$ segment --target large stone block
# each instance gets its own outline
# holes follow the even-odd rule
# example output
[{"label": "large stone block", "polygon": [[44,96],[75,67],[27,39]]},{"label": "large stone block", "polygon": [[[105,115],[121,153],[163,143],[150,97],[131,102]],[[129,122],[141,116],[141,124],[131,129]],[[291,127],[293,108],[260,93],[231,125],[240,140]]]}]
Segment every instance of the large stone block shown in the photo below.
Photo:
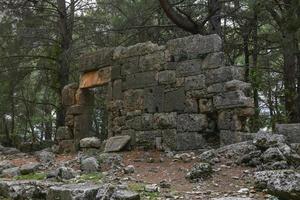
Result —
[{"label": "large stone block", "polygon": [[179,88],[172,90],[165,93],[164,106],[165,113],[166,112],[173,112],[175,111],[182,112],[184,111],[185,95],[184,88]]},{"label": "large stone block", "polygon": [[202,60],[200,59],[196,59],[192,60],[188,60],[180,62],[177,62],[173,65],[175,65],[176,72],[176,76],[178,77],[182,77],[198,75],[202,72]]},{"label": "large stone block", "polygon": [[171,129],[176,128],[176,119],[177,113],[175,112],[171,112],[173,113],[155,113],[153,117],[154,128],[159,129]]},{"label": "large stone block", "polygon": [[196,132],[186,132],[188,133],[182,132],[184,133],[181,132],[177,133],[176,140],[177,145],[176,146],[176,150],[181,151],[190,150],[203,149],[207,147],[207,145],[206,141],[202,135]]},{"label": "large stone block", "polygon": [[200,114],[179,114],[181,115],[177,115],[177,130],[180,132],[196,132],[205,130],[208,126],[208,123],[206,115]]},{"label": "large stone block", "polygon": [[113,83],[112,88],[112,95],[113,99],[121,99],[123,98],[122,87],[122,80],[118,79],[119,80],[115,80]]},{"label": "large stone block", "polygon": [[164,108],[164,87],[160,86],[156,86],[148,88],[147,87],[144,91],[145,95],[145,109],[144,111],[149,113],[162,112],[163,112]]},{"label": "large stone block", "polygon": [[245,96],[244,92],[239,90],[239,91],[226,92],[226,93],[219,94],[213,97],[213,101],[214,105],[217,109],[236,108],[241,107],[253,107],[254,103],[252,98],[248,97]]},{"label": "large stone block", "polygon": [[222,48],[222,41],[221,39],[218,35],[215,34],[206,36],[198,35],[194,35],[182,38],[171,40],[167,42],[167,49],[169,50],[170,54],[176,56],[176,57],[180,55],[179,60],[183,57],[187,59],[192,58],[202,57],[203,54],[206,54],[220,51]]},{"label": "large stone block", "polygon": [[164,51],[158,51],[142,56],[140,56],[139,61],[139,71],[143,72],[150,71],[155,71],[153,70],[159,71],[165,68],[166,59]]},{"label": "large stone block", "polygon": [[162,71],[158,72],[157,77],[158,83],[161,84],[174,84],[176,81],[176,75],[174,70],[164,70],[166,71]]},{"label": "large stone block", "polygon": [[144,110],[144,106],[145,102],[144,97],[144,90],[140,89],[136,89],[138,90],[128,90],[124,92],[124,107],[126,110],[127,111]]},{"label": "large stone block", "polygon": [[106,67],[96,71],[92,71],[84,73],[80,78],[80,82],[79,86],[81,89],[86,88],[91,88],[109,83],[111,80],[111,67]]},{"label": "large stone block", "polygon": [[238,131],[242,130],[243,127],[242,123],[237,115],[234,111],[226,110],[225,111],[221,111],[218,115],[218,129],[221,130],[229,130]]},{"label": "large stone block", "polygon": [[206,81],[206,82],[208,86],[216,83],[221,83],[233,80],[241,80],[241,81],[245,80],[245,68],[234,66],[225,66],[227,67],[222,67],[215,69],[205,71]]},{"label": "large stone block", "polygon": [[138,73],[126,76],[125,88],[128,89],[135,89],[149,87],[157,85],[158,83],[156,79],[156,73],[154,72],[140,72],[142,73]]},{"label": "large stone block", "polygon": [[157,137],[161,137],[161,131],[157,130],[153,131],[140,131],[136,132],[136,136],[135,141],[136,145],[142,147],[152,149],[156,147],[156,139]]},{"label": "large stone block", "polygon": [[202,68],[205,69],[213,69],[221,67],[225,65],[225,60],[224,56],[225,57],[223,52],[217,52],[215,53],[211,53],[206,56],[202,63]]},{"label": "large stone block", "polygon": [[185,82],[184,86],[186,91],[193,90],[200,90],[204,88],[205,88],[205,76],[203,75],[199,75],[195,76],[190,76],[185,78]]},{"label": "large stone block", "polygon": [[165,46],[160,46],[151,42],[147,42],[145,43],[139,43],[129,47],[117,47],[114,52],[113,58],[116,59],[128,58],[129,57],[145,55],[150,54],[157,51],[161,51],[165,49]]},{"label": "large stone block", "polygon": [[113,57],[114,49],[116,48],[103,48],[95,52],[84,55],[80,58],[80,64],[81,66],[80,71],[85,72],[96,70],[107,66],[112,64],[113,62]]},{"label": "large stone block", "polygon": [[278,134],[281,134],[286,136],[288,142],[291,143],[300,143],[300,123],[295,123],[297,124],[276,124],[275,132]]},{"label": "large stone block", "polygon": [[76,103],[75,101],[75,97],[76,91],[78,88],[78,84],[74,83],[70,84],[69,84],[64,87],[62,91],[62,104],[65,106],[70,106],[75,104]]},{"label": "large stone block", "polygon": [[121,68],[121,76],[132,75],[130,74],[138,73],[140,71],[139,68],[139,58],[137,57],[128,57],[130,58],[126,58],[119,61],[117,62],[120,64]]},{"label": "large stone block", "polygon": [[177,150],[177,133],[176,129],[164,129],[166,130],[162,130],[162,138],[163,148],[166,150],[170,150],[174,151]]}]

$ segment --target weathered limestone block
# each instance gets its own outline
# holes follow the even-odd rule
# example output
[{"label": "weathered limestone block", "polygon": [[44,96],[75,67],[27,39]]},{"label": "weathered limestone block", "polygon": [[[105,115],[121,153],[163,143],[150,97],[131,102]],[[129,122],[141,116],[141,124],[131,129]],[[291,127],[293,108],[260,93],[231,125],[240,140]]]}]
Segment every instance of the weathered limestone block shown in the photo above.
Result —
[{"label": "weathered limestone block", "polygon": [[56,140],[60,141],[61,140],[69,140],[73,138],[73,136],[72,132],[69,127],[65,126],[61,126],[63,127],[59,127],[57,130],[56,136]]},{"label": "weathered limestone block", "polygon": [[156,138],[158,137],[162,137],[161,131],[159,130],[156,130],[152,131],[140,131],[136,132],[136,135],[135,142],[137,146],[141,146],[143,147],[152,149],[155,148],[156,144]]},{"label": "weathered limestone block", "polygon": [[144,90],[140,89],[136,89],[138,90],[128,90],[124,92],[124,108],[128,111],[143,110],[144,108],[145,101],[144,96]]},{"label": "weathered limestone block", "polygon": [[165,93],[164,104],[164,108],[165,112],[172,112],[177,111],[181,112],[184,111],[185,95],[184,88],[179,88],[172,90]]},{"label": "weathered limestone block", "polygon": [[139,66],[139,57],[130,57],[128,58],[124,58],[121,60],[117,62],[121,65],[121,76],[132,75],[130,74],[138,73],[140,71]]},{"label": "weathered limestone block", "polygon": [[116,152],[120,151],[125,148],[128,144],[130,142],[131,138],[129,135],[122,135],[124,136],[120,136],[110,137],[107,141],[107,142],[105,146],[105,150],[103,151],[108,152]]},{"label": "weathered limestone block", "polygon": [[113,81],[117,79],[121,79],[122,78],[121,73],[121,64],[114,64],[116,65],[112,66],[111,71],[111,80]]},{"label": "weathered limestone block", "polygon": [[161,129],[171,129],[176,128],[176,121],[177,113],[175,112],[171,112],[173,113],[155,113],[153,117],[154,128]]},{"label": "weathered limestone block", "polygon": [[187,60],[180,62],[173,62],[176,64],[173,64],[175,69],[176,69],[176,76],[179,77],[184,77],[189,76],[200,75],[202,71],[202,60],[200,59],[196,59],[192,60]]},{"label": "weathered limestone block", "polygon": [[227,130],[221,130],[220,133],[220,145],[223,146],[236,143],[252,140],[253,139],[255,134],[246,132],[231,131]]},{"label": "weathered limestone block", "polygon": [[207,88],[207,89],[208,94],[211,94],[222,93],[226,91],[225,88],[225,87],[224,83],[217,83],[215,84],[209,85]]},{"label": "weathered limestone block", "polygon": [[241,67],[233,66],[225,66],[227,67],[222,67],[215,69],[205,71],[206,81],[207,85],[212,85],[212,84],[225,82],[233,80],[242,80],[242,82],[245,78],[245,69]]},{"label": "weathered limestone block", "polygon": [[177,131],[182,132],[196,132],[205,130],[208,126],[208,123],[206,115],[200,114],[179,114],[181,115],[177,115]]},{"label": "weathered limestone block", "polygon": [[198,113],[198,103],[197,99],[193,98],[187,98],[185,102],[185,107],[184,112],[187,113]]},{"label": "weathered limestone block", "polygon": [[95,52],[84,55],[80,58],[80,62],[81,68],[79,69],[83,72],[86,72],[95,70],[111,65],[113,62],[113,57],[114,49],[116,48],[103,48]]},{"label": "weathered limestone block", "polygon": [[199,107],[200,113],[210,113],[214,111],[213,103],[211,98],[209,99],[205,98],[201,98],[199,101]]},{"label": "weathered limestone block", "polygon": [[157,85],[158,83],[156,79],[156,73],[154,72],[143,72],[139,73],[133,74],[126,76],[125,88],[128,89],[141,89],[143,88]]},{"label": "weathered limestone block", "polygon": [[205,88],[205,76],[203,75],[199,75],[197,76],[190,76],[185,78],[185,89],[186,91],[193,90],[200,90],[204,88]]},{"label": "weathered limestone block", "polygon": [[196,132],[192,132],[182,133],[178,132],[180,133],[177,133],[176,142],[176,150],[182,151],[187,150],[192,150],[204,148],[207,146],[206,140],[204,139],[202,135]]},{"label": "weathered limestone block", "polygon": [[[221,39],[218,35],[214,34],[212,35],[205,36],[199,35],[195,35],[177,39],[171,40],[167,42],[167,49],[169,50],[170,54],[176,56],[174,61],[180,60],[183,56],[187,58],[195,58],[199,57],[199,55],[220,51],[222,48],[222,41]],[[179,59],[176,59],[177,56],[179,56]]]},{"label": "weathered limestone block", "polygon": [[166,71],[162,71],[158,72],[157,77],[158,83],[161,84],[171,84],[176,83],[176,74],[174,70],[164,70]]},{"label": "weathered limestone block", "polygon": [[116,80],[113,82],[112,91],[112,95],[113,99],[121,99],[123,98],[122,87],[122,80],[118,79],[120,80]]},{"label": "weathered limestone block", "polygon": [[252,98],[248,97],[245,96],[244,92],[240,91],[236,91],[228,92],[214,96],[213,99],[214,106],[218,109],[234,108],[243,107],[253,107],[254,103]]},{"label": "weathered limestone block", "polygon": [[245,92],[246,91],[250,89],[251,88],[251,84],[249,83],[244,82],[239,80],[231,80],[233,81],[229,81],[225,83],[225,90],[228,91],[233,91],[240,90]]},{"label": "weathered limestone block", "polygon": [[166,56],[165,51],[157,51],[150,54],[145,54],[147,55],[141,56],[139,58],[139,71],[143,72],[150,71],[155,71],[153,70],[159,71],[164,69],[165,67],[166,60],[167,60]]},{"label": "weathered limestone block", "polygon": [[238,131],[242,130],[243,126],[243,125],[237,114],[234,111],[230,110],[223,110],[225,111],[221,111],[218,115],[218,128],[221,130],[231,130]]},{"label": "weathered limestone block", "polygon": [[80,78],[80,82],[79,86],[81,89],[86,88],[92,88],[94,87],[103,85],[110,82],[111,80],[111,68],[110,66],[97,70],[99,71],[92,71],[84,73]]},{"label": "weathered limestone block", "polygon": [[164,87],[160,86],[155,86],[153,87],[147,88],[144,90],[145,96],[145,107],[144,111],[149,113],[162,112],[164,111]]},{"label": "weathered limestone block", "polygon": [[224,66],[225,66],[225,60],[224,56],[225,57],[223,52],[214,52],[216,53],[211,53],[206,56],[202,63],[202,68],[205,69],[213,69],[218,68]]},{"label": "weathered limestone block", "polygon": [[199,90],[191,90],[186,92],[186,96],[189,98],[198,98],[196,99],[207,98],[212,97],[212,95],[209,95],[207,92],[206,88]]},{"label": "weathered limestone block", "polygon": [[150,54],[157,51],[161,51],[165,49],[165,46],[160,46],[151,42],[148,42],[144,43],[139,43],[135,45],[128,47],[117,47],[114,52],[113,58],[115,59],[119,59],[136,56],[145,55]]},{"label": "weathered limestone block", "polygon": [[78,84],[74,83],[70,84],[69,84],[64,87],[62,91],[62,104],[65,106],[70,106],[75,104],[76,103],[75,101],[75,97],[76,91],[78,88]]},{"label": "weathered limestone block", "polygon": [[162,136],[163,148],[166,150],[173,150],[171,151],[177,150],[177,133],[176,129],[164,129],[166,130],[162,130]]},{"label": "weathered limestone block", "polygon": [[275,131],[277,134],[281,134],[286,136],[288,142],[291,143],[300,143],[300,123],[296,124],[276,124],[276,131]]}]

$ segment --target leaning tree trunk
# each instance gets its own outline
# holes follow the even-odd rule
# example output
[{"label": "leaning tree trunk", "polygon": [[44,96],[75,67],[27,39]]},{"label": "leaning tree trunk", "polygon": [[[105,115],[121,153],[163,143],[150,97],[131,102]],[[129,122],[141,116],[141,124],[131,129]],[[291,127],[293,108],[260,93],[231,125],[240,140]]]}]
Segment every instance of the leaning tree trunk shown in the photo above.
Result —
[{"label": "leaning tree trunk", "polygon": [[221,37],[222,36],[221,21],[221,4],[219,0],[209,0],[208,3],[208,11],[210,18],[209,20],[210,30],[209,32],[212,34],[217,34]]}]

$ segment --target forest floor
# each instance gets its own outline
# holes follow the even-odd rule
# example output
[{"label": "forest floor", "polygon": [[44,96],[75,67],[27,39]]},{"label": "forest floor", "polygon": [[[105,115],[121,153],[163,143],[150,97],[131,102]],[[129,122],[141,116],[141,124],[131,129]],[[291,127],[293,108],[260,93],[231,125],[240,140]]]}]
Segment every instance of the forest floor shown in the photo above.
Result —
[{"label": "forest floor", "polygon": [[[108,178],[110,183],[125,184],[132,190],[141,193],[143,199],[188,199],[186,200],[201,199],[205,200],[207,199],[227,197],[227,196],[244,198],[248,197],[259,200],[268,199],[269,195],[263,193],[255,190],[253,186],[253,176],[254,168],[237,166],[231,160],[222,159],[213,165],[213,171],[212,176],[204,180],[193,182],[185,178],[187,173],[198,160],[194,153],[188,152],[184,154],[184,159],[175,155],[168,157],[166,153],[157,151],[129,151],[117,153],[122,157],[122,168],[131,165],[134,167],[134,172],[129,174],[120,169],[114,178]],[[15,166],[20,167],[25,164],[32,163],[38,163],[36,156],[28,154],[22,153],[8,156],[0,156],[0,162],[4,160],[9,160]],[[38,172],[47,174],[49,170],[64,165],[71,160],[78,160],[78,154],[74,155],[56,155],[55,159],[55,163],[50,166]],[[105,172],[109,171],[111,166],[103,164],[98,172],[110,176]],[[80,164],[75,162],[71,165],[74,170],[80,170]],[[149,186],[154,191],[143,192],[145,187]],[[100,180],[90,179],[93,181],[98,181]],[[23,180],[19,176],[18,180]],[[12,178],[14,181],[16,178]]]}]

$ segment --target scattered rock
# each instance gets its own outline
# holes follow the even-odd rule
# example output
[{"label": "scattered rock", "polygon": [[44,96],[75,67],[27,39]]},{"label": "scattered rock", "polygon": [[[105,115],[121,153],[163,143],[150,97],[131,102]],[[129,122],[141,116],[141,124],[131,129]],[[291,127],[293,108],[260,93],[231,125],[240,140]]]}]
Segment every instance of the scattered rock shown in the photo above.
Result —
[{"label": "scattered rock", "polygon": [[219,198],[213,198],[210,200],[254,200],[254,199],[246,197],[223,197]]},{"label": "scattered rock", "polygon": [[200,179],[204,179],[211,176],[211,175],[213,171],[211,165],[208,163],[195,163],[192,168],[185,177],[191,180]]},{"label": "scattered rock", "polygon": [[128,166],[124,168],[124,173],[126,174],[130,174],[135,172],[135,167],[132,165],[128,165]]},{"label": "scattered rock", "polygon": [[56,174],[57,174],[57,178],[58,177],[61,179],[68,180],[74,178],[75,178],[76,174],[74,170],[72,168],[66,167],[60,167],[59,169],[58,167]]},{"label": "scattered rock", "polygon": [[160,181],[160,184],[159,184],[161,188],[171,188],[171,184],[165,180]]},{"label": "scattered rock", "polygon": [[105,147],[105,152],[116,152],[120,151],[128,144],[131,139],[131,137],[126,135],[124,136],[118,136],[112,137],[108,139],[106,144]]},{"label": "scattered rock", "polygon": [[99,170],[99,165],[97,159],[93,157],[88,157],[90,158],[85,158],[81,160],[81,166],[80,166],[82,171],[85,173],[89,173],[96,172]]},{"label": "scattered rock", "polygon": [[95,185],[91,184],[67,184],[69,185],[54,186],[50,187],[47,197],[47,200],[55,200],[53,199],[62,200],[76,200],[74,199],[87,200],[96,199],[96,196],[100,186]]},{"label": "scattered rock", "polygon": [[250,190],[247,188],[241,188],[238,192],[238,193],[243,194],[249,194]]},{"label": "scattered rock", "polygon": [[253,144],[258,147],[263,149],[267,149],[271,147],[277,147],[284,143],[286,143],[286,138],[284,135],[274,134],[267,132],[265,132],[261,131],[256,134],[253,140]]},{"label": "scattered rock", "polygon": [[6,177],[14,177],[20,175],[20,168],[18,167],[12,167],[14,168],[9,168],[2,171],[2,174]]},{"label": "scattered rock", "polygon": [[159,186],[156,184],[148,184],[150,185],[145,185],[145,191],[148,192],[159,192]]},{"label": "scattered rock", "polygon": [[300,194],[300,175],[298,172],[291,170],[271,170],[269,171],[264,171],[256,172],[254,175],[256,188],[261,189],[265,189],[271,194],[276,196],[280,199],[299,200]]},{"label": "scattered rock", "polygon": [[38,161],[42,163],[42,164],[46,164],[53,163],[55,160],[55,154],[51,152],[43,150],[36,153],[36,154]]},{"label": "scattered rock", "polygon": [[6,160],[2,161],[0,163],[0,173],[2,173],[2,171],[6,169],[15,167],[10,161]]},{"label": "scattered rock", "polygon": [[81,140],[80,141],[80,147],[83,148],[100,148],[102,143],[101,144],[101,140],[99,138],[95,137],[87,137],[89,138],[85,138]]},{"label": "scattered rock", "polygon": [[38,169],[40,165],[41,164],[35,163],[30,163],[28,164],[22,165],[20,168],[20,172],[23,176],[24,175],[28,174],[33,173],[38,170]]},{"label": "scattered rock", "polygon": [[116,190],[113,194],[111,199],[120,200],[140,200],[140,195],[137,193],[132,191],[121,189],[123,190]]}]

